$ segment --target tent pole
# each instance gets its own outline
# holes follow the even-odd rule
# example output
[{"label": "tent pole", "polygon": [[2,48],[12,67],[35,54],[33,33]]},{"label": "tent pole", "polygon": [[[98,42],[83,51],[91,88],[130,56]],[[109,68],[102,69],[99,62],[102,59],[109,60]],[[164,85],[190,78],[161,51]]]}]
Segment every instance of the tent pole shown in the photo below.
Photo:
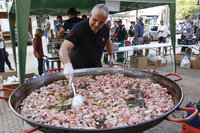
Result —
[{"label": "tent pole", "polygon": [[27,44],[28,32],[29,16],[30,12],[31,0],[15,0],[16,16],[17,27],[18,43],[18,52],[19,66],[19,70],[20,84],[23,84],[25,80],[25,74],[26,62]]},{"label": "tent pole", "polygon": [[15,67],[17,72],[17,65],[16,52],[15,37],[15,14],[14,13],[10,13],[8,14],[9,22],[10,30],[11,38],[12,48],[14,59]]},{"label": "tent pole", "polygon": [[170,6],[170,24],[171,38],[171,42],[173,50],[173,56],[174,54],[173,58],[174,56],[173,67],[173,72],[176,73],[176,3],[171,3]]}]

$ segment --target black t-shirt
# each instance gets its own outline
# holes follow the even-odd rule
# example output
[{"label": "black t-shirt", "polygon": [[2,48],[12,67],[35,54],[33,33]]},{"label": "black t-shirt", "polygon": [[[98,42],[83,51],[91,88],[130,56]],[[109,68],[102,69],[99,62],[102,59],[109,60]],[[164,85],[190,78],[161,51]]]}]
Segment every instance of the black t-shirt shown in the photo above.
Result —
[{"label": "black t-shirt", "polygon": [[76,18],[71,18],[65,21],[63,28],[65,29],[66,32],[68,28],[69,30],[77,23],[83,20],[84,19],[82,19],[75,17]]},{"label": "black t-shirt", "polygon": [[104,25],[95,35],[89,26],[89,19],[87,19],[75,25],[67,35],[66,39],[73,43],[75,45],[74,46],[71,51],[70,56],[71,61],[74,69],[83,68],[101,67],[101,61],[102,53],[105,47],[106,43],[109,38],[109,29],[104,23]]}]

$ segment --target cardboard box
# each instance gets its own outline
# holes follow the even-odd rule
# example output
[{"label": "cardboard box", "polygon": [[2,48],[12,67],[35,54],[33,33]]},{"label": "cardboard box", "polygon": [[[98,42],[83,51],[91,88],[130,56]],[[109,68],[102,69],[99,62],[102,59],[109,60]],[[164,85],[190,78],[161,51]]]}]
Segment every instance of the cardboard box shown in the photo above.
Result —
[{"label": "cardboard box", "polygon": [[[3,80],[7,80],[8,77],[15,76],[17,77],[17,72],[15,71],[13,72],[8,72],[2,73],[2,84],[3,82]],[[4,84],[3,84],[3,88],[14,89],[15,89],[20,85],[19,82],[14,82],[16,83]],[[11,93],[10,91],[4,91],[4,95],[5,97],[9,97]]]},{"label": "cardboard box", "polygon": [[184,56],[185,55],[180,54],[176,54],[176,65],[179,65],[180,67],[180,64]]},{"label": "cardboard box", "polygon": [[200,69],[200,56],[198,55],[192,55],[190,58],[190,62],[191,68],[198,69]]},{"label": "cardboard box", "polygon": [[[4,83],[3,88],[13,89],[14,90],[21,85],[20,84],[19,82],[15,82],[17,83],[5,84]],[[4,95],[5,97],[9,97],[12,92],[8,91],[4,91]]]},{"label": "cardboard box", "polygon": [[[4,84],[3,83],[3,88],[13,89],[13,90],[20,86],[20,83],[18,82],[14,82],[16,83]],[[12,76],[16,76],[17,78],[17,73],[15,72],[7,72],[2,74],[2,79],[5,80],[9,77]],[[12,92],[8,91],[4,91],[4,95],[5,97],[9,97]],[[35,74],[33,73],[27,73],[29,74],[25,74],[25,80],[26,78],[30,78]]]},{"label": "cardboard box", "polygon": [[[200,69],[200,56],[198,55],[192,55],[190,58],[190,64],[191,68],[196,69]],[[177,54],[176,57],[176,64],[180,66],[180,64],[184,56],[185,55]]]},{"label": "cardboard box", "polygon": [[166,62],[162,64],[161,61],[162,60],[157,60],[157,65],[158,67],[167,66],[167,59]]},{"label": "cardboard box", "polygon": [[144,69],[147,65],[147,57],[145,56],[131,56],[130,59],[130,67],[133,68]]},{"label": "cardboard box", "polygon": [[15,76],[17,77],[17,72],[15,71],[13,72],[6,72],[2,73],[2,80],[7,80],[8,77]]},{"label": "cardboard box", "polygon": [[147,62],[149,64],[155,66],[155,63],[157,64],[157,67],[167,66],[167,60],[166,58],[166,63],[163,63],[162,65],[161,60],[157,60],[157,62],[152,62],[148,59]]}]

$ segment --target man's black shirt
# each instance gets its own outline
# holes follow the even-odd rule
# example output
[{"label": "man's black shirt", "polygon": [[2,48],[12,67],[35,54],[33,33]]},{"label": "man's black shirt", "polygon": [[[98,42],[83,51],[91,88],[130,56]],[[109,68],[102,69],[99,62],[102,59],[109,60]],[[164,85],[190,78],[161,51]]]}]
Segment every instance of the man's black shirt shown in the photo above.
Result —
[{"label": "man's black shirt", "polygon": [[84,19],[82,19],[75,17],[76,18],[71,18],[65,21],[63,28],[65,29],[66,32],[69,28],[69,30],[77,23],[83,20]]},{"label": "man's black shirt", "polygon": [[73,43],[75,45],[74,46],[71,51],[70,58],[74,69],[83,68],[101,67],[101,61],[102,53],[105,47],[106,43],[109,38],[109,29],[104,23],[104,25],[95,35],[89,26],[89,19],[87,19],[75,25],[67,35],[66,39]]}]

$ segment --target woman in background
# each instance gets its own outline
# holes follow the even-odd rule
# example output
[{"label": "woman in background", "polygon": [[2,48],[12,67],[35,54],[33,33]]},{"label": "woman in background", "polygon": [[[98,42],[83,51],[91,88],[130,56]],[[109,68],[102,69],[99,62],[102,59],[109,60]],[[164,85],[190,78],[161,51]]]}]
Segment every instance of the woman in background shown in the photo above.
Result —
[{"label": "woman in background", "polygon": [[4,54],[5,56],[4,51],[5,53],[4,49],[4,46],[3,39],[4,41],[3,36],[3,35],[1,31],[1,24],[0,26],[0,73],[3,72],[5,72],[5,66],[4,68],[5,64],[5,59]]},{"label": "woman in background", "polygon": [[36,33],[34,38],[33,40],[33,44],[34,56],[37,58],[38,62],[38,71],[39,75],[42,75],[43,69],[43,58],[44,54],[43,52],[42,41],[41,37],[42,37],[44,33],[42,29],[36,29]]}]

